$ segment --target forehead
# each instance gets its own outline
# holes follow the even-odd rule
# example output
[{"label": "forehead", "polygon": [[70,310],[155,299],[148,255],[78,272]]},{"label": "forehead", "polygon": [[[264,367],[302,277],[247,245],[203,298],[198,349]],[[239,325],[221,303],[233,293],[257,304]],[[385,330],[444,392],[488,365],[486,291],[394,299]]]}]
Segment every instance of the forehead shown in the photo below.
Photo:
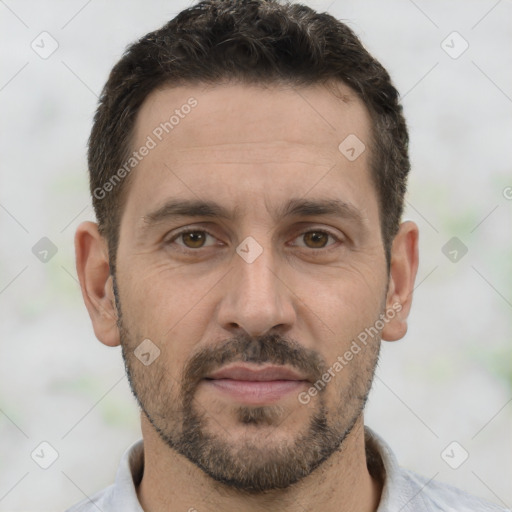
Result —
[{"label": "forehead", "polygon": [[[351,161],[339,150],[340,143],[354,136],[368,147],[371,121],[366,107],[351,89],[338,83],[339,98],[321,84],[299,88],[288,85],[259,86],[232,83],[212,86],[201,84],[159,89],[150,94],[139,111],[132,141],[132,150],[152,146],[133,171],[127,203],[127,211],[132,207],[142,216],[169,197],[206,198],[214,195],[218,202],[232,202],[237,197],[242,203],[260,196],[263,205],[281,201],[286,195],[303,196],[314,187],[316,195],[336,197],[340,186],[347,195],[359,191],[363,196],[374,192],[368,188],[371,181],[368,170],[369,152],[365,150],[356,160]],[[247,204],[240,204],[237,209],[244,209]]]},{"label": "forehead", "polygon": [[366,108],[355,92],[339,81],[334,85],[338,98],[326,86],[319,84],[300,88],[285,84],[253,85],[232,83],[210,86],[205,84],[156,89],[147,97],[138,114],[135,129],[135,143],[142,143],[149,132],[154,132],[157,139],[161,136],[164,144],[173,140],[176,151],[192,146],[196,149],[203,143],[209,146],[226,145],[226,151],[234,150],[228,144],[269,143],[285,142],[326,149],[331,153],[337,150],[338,143],[351,133],[356,132],[364,139],[371,120]]}]

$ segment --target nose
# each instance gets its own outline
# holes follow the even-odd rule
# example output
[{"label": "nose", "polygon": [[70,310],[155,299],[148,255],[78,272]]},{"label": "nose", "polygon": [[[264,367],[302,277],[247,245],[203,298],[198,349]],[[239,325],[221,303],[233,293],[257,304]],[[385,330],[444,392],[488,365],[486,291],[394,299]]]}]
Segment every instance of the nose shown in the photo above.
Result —
[{"label": "nose", "polygon": [[218,321],[223,328],[229,331],[235,331],[242,328],[249,335],[256,337],[273,330],[283,333],[290,329],[295,322],[296,314],[293,302],[294,295],[290,283],[286,283],[286,277],[280,273],[271,249],[265,249],[256,259],[250,263],[238,254],[234,255],[233,262],[234,268],[228,275],[228,279],[225,285],[224,294],[218,310]]}]

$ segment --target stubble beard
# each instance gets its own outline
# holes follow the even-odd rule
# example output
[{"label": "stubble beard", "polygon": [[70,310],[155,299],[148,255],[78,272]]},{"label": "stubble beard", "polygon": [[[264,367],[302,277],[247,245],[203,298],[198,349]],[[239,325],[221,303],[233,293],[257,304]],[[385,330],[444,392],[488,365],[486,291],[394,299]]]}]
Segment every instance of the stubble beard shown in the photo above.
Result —
[{"label": "stubble beard", "polygon": [[278,405],[233,407],[232,411],[238,428],[242,425],[247,425],[247,434],[237,443],[230,442],[230,433],[219,427],[219,421],[196,401],[196,390],[201,380],[211,370],[236,361],[263,363],[286,364],[308,375],[312,382],[318,382],[328,366],[318,352],[306,349],[296,342],[277,335],[266,335],[254,338],[242,335],[231,339],[219,346],[206,348],[192,356],[187,363],[178,382],[170,377],[165,366],[167,347],[163,347],[159,358],[146,368],[134,355],[133,351],[143,337],[131,334],[123,323],[119,298],[114,279],[114,286],[123,359],[131,389],[141,409],[163,442],[169,447],[189,460],[216,481],[234,490],[249,494],[258,494],[289,487],[309,475],[340,448],[361,416],[370,390],[378,360],[380,345],[379,339],[364,348],[367,353],[346,388],[339,391],[333,411],[328,410],[325,387],[319,391],[310,410],[309,421],[293,438],[277,443],[274,435],[281,434],[283,426],[293,413]]}]

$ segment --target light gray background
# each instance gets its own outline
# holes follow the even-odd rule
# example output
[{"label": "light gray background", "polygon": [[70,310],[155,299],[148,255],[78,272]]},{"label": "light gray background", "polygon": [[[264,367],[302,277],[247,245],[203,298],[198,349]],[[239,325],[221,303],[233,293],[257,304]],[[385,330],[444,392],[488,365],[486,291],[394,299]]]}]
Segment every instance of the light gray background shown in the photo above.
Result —
[{"label": "light gray background", "polygon": [[[421,260],[409,332],[403,341],[385,345],[365,421],[390,443],[402,464],[429,477],[448,482],[500,504],[512,507],[512,422],[511,315],[512,105],[512,6],[510,1],[337,0],[306,2],[347,22],[390,72],[401,94],[410,129],[412,168],[406,217],[419,223]],[[190,3],[182,1],[28,1],[0,0],[1,71],[0,76],[1,133],[0,220],[1,245],[0,266],[0,511],[61,510],[112,482],[122,452],[140,436],[138,411],[125,377],[119,348],[107,349],[96,340],[75,278],[73,234],[80,221],[93,218],[88,191],[85,148],[98,95],[111,68],[128,43],[161,25]],[[32,460],[31,453],[45,440],[60,454],[54,464],[44,471]],[[455,60],[440,45],[455,30],[470,44],[467,50]],[[58,42],[59,48],[45,60],[30,47],[33,40],[38,45],[45,30]],[[452,263],[441,250],[454,235],[469,249],[466,255]],[[48,237],[59,251],[44,264],[31,251],[42,237]],[[449,454],[458,459],[465,449],[470,457],[457,469],[452,469],[440,455],[453,440],[461,445]],[[447,42],[455,53],[464,42],[450,37]]]}]

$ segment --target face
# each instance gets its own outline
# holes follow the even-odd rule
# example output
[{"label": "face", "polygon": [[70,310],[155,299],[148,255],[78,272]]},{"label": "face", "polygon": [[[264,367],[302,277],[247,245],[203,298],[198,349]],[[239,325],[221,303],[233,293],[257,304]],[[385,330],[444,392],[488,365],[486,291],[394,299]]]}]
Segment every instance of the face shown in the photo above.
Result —
[{"label": "face", "polygon": [[[220,482],[251,492],[287,487],[311,472],[336,451],[360,418],[377,362],[389,278],[380,227],[377,195],[369,173],[370,118],[363,104],[346,88],[347,102],[337,98],[322,86],[295,89],[283,86],[259,87],[233,84],[213,87],[197,86],[162,89],[149,95],[138,116],[132,147],[152,146],[133,172],[121,221],[115,285],[119,329],[125,362],[133,391],[145,415],[164,442]],[[367,146],[357,159],[348,159],[338,146],[351,134]],[[177,109],[179,119],[167,132],[161,127]],[[361,333],[373,332],[362,344]]]}]

